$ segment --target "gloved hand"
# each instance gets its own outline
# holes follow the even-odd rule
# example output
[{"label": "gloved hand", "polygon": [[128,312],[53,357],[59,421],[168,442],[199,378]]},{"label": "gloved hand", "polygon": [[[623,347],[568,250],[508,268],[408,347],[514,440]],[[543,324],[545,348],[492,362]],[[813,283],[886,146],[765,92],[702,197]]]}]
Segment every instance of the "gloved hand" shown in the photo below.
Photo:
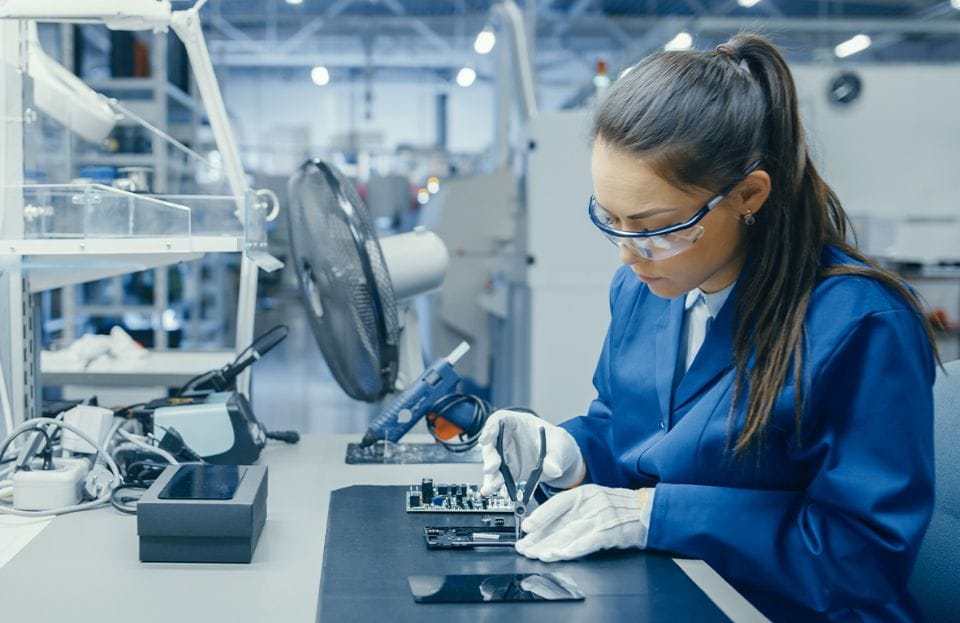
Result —
[{"label": "gloved hand", "polygon": [[645,547],[649,520],[649,510],[644,507],[650,490],[644,489],[637,490],[603,487],[591,483],[555,495],[542,504],[523,521],[523,528],[527,535],[515,544],[517,553],[546,562],[574,559],[602,549],[640,547]]},{"label": "gloved hand", "polygon": [[558,488],[570,487],[581,481],[585,475],[586,467],[576,441],[565,429],[554,425],[530,413],[507,410],[499,410],[491,415],[485,425],[478,440],[482,454],[484,475],[480,494],[487,496],[496,494],[505,484],[500,470],[500,459],[496,449],[500,421],[504,421],[504,432],[503,449],[506,462],[516,483],[526,479],[539,457],[539,430],[542,426],[546,432],[546,450],[540,482]]}]

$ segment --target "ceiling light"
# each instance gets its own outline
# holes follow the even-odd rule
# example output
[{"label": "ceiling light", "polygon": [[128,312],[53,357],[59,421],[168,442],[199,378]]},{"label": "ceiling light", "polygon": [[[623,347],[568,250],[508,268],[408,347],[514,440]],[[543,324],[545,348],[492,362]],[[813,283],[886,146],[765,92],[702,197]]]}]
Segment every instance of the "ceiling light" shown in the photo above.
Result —
[{"label": "ceiling light", "polygon": [[475,70],[469,67],[462,67],[459,71],[456,77],[456,81],[458,85],[465,88],[471,86],[475,81],[477,76]]},{"label": "ceiling light", "polygon": [[330,75],[328,69],[324,66],[315,66],[310,72],[311,79],[317,86],[324,86],[330,82]]},{"label": "ceiling light", "polygon": [[477,36],[473,46],[476,53],[481,54],[488,54],[494,48],[496,41],[496,37],[493,31],[488,28],[484,28]]},{"label": "ceiling light", "polygon": [[686,32],[680,32],[664,46],[664,50],[669,51],[674,51],[689,50],[692,46],[692,36]]},{"label": "ceiling light", "polygon": [[303,0],[286,0],[286,3],[290,5],[299,5],[303,4]]},{"label": "ceiling light", "polygon": [[834,50],[837,57],[844,58],[860,52],[871,46],[871,38],[867,35],[863,34],[859,34],[837,45]]},{"label": "ceiling light", "polygon": [[749,8],[754,6],[760,2],[760,0],[737,0],[737,2],[740,6],[745,8]]}]

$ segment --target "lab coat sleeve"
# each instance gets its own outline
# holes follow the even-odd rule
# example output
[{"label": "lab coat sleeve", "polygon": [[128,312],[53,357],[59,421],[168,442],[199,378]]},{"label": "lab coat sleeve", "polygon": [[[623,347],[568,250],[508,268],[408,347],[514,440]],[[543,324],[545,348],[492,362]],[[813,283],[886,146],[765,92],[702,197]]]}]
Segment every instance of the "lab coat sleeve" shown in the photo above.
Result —
[{"label": "lab coat sleeve", "polygon": [[805,491],[761,490],[687,484],[658,484],[647,545],[651,548],[706,561],[735,584],[789,596],[808,607],[823,612],[894,601],[903,595],[933,507],[932,385],[935,369],[925,334],[912,311],[897,310],[874,313],[861,319],[815,371],[805,398],[809,401],[802,444],[793,448],[794,458],[809,466],[810,479]]},{"label": "lab coat sleeve", "polygon": [[[613,451],[614,445],[612,437],[610,398],[610,361],[612,336],[618,331],[612,320],[607,333],[593,378],[593,384],[597,392],[597,397],[591,403],[586,415],[574,418],[561,424],[574,438],[577,442],[587,468],[587,472],[583,483],[600,482],[610,486],[626,486],[626,482],[616,461]],[[627,276],[622,267],[616,274],[611,285],[610,296],[611,316],[616,319],[613,313],[617,298]]]}]

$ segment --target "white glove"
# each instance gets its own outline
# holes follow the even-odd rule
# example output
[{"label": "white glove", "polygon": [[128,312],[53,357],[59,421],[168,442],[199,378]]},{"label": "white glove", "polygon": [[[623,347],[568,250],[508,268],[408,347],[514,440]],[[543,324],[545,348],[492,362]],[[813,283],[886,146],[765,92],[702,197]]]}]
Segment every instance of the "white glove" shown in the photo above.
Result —
[{"label": "white glove", "polygon": [[500,458],[496,449],[500,421],[504,422],[503,452],[507,464],[516,483],[524,481],[538,461],[540,448],[539,428],[544,428],[546,432],[546,450],[540,482],[553,487],[562,488],[573,486],[582,480],[586,472],[585,464],[576,441],[565,429],[554,425],[530,413],[507,410],[501,410],[492,414],[484,426],[478,441],[482,450],[483,470],[482,495],[489,496],[497,494],[504,485],[504,480],[500,471]]},{"label": "white glove", "polygon": [[574,559],[602,549],[640,547],[645,547],[652,503],[652,490],[646,489],[635,490],[603,487],[591,483],[555,495],[542,504],[523,521],[523,528],[527,535],[516,543],[516,551],[525,556],[547,562]]}]

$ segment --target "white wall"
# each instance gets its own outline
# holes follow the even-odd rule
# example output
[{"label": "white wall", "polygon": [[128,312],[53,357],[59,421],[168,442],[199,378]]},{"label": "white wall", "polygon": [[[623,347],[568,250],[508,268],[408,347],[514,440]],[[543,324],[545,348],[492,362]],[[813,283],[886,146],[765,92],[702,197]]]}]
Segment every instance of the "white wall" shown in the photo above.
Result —
[{"label": "white wall", "polygon": [[801,110],[807,124],[815,159],[828,183],[834,188],[849,213],[882,216],[936,215],[960,215],[960,66],[884,66],[858,66],[851,69],[861,77],[863,84],[861,97],[848,106],[839,107],[829,102],[827,96],[829,81],[841,71],[837,67],[803,66],[794,69],[801,101]]},{"label": "white wall", "polygon": [[596,392],[592,385],[592,378],[609,321],[609,284],[619,264],[616,248],[607,241],[589,221],[586,208],[592,189],[590,170],[591,145],[589,138],[591,115],[585,111],[543,112],[533,125],[532,134],[536,147],[529,158],[528,195],[528,254],[535,259],[527,272],[530,295],[530,407],[547,420],[559,422],[585,413]]}]

